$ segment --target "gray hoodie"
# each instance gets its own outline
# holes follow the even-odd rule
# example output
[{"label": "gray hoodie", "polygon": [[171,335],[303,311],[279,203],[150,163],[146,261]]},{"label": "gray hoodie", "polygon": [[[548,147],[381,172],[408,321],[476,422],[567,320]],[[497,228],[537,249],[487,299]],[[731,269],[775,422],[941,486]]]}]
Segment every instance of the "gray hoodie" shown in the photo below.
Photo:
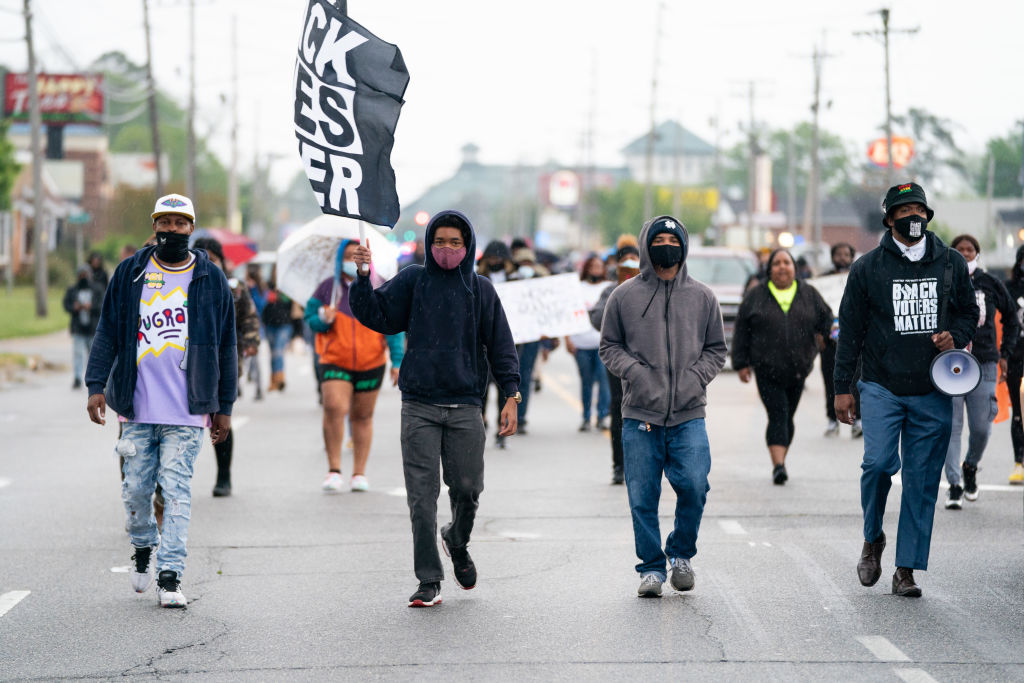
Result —
[{"label": "gray hoodie", "polygon": [[639,237],[640,271],[638,275],[615,288],[609,296],[604,314],[599,355],[609,371],[623,380],[622,416],[668,427],[705,416],[706,388],[724,366],[727,351],[719,303],[709,287],[688,276],[685,260],[673,280],[663,281],[657,276],[649,254],[648,235],[653,219],[644,225]]}]

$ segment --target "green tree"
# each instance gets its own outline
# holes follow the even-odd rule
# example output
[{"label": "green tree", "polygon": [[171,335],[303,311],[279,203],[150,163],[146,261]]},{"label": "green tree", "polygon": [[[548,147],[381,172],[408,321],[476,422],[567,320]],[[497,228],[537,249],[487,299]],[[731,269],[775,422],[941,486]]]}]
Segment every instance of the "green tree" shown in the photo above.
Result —
[{"label": "green tree", "polygon": [[5,211],[11,209],[11,195],[14,183],[20,170],[20,165],[16,163],[14,146],[8,138],[9,121],[0,119],[0,209]]},{"label": "green tree", "polygon": [[[110,144],[110,152],[152,153],[152,140],[148,117],[145,67],[129,60],[122,52],[107,52],[92,63],[90,69],[103,72],[107,96],[107,119],[111,122],[104,125]],[[192,198],[197,210],[197,225],[226,224],[227,169],[209,149],[204,138],[197,140],[196,165],[197,196]],[[186,136],[186,113],[171,97],[158,90],[157,97],[158,126],[162,153],[167,155],[170,167],[170,177],[165,180],[166,192],[184,192],[187,143]],[[131,234],[138,228],[138,213],[111,210],[110,232]],[[136,191],[117,191],[125,196],[114,199],[114,205],[135,210],[140,199]]]},{"label": "green tree", "polygon": [[[611,189],[596,189],[589,193],[588,200],[593,209],[593,220],[605,243],[614,245],[619,235],[623,233],[637,234],[645,221],[652,216],[644,216],[644,184],[628,180]],[[681,213],[677,218],[681,220],[696,243],[710,224],[712,213],[706,206],[690,204],[684,201]],[[654,215],[670,214],[673,206],[673,194],[670,188],[658,187],[654,195]]]},{"label": "green tree", "polygon": [[988,174],[988,159],[992,157],[995,161],[994,171],[993,194],[996,197],[1020,197],[1024,191],[1020,182],[1022,167],[1022,139],[1021,126],[1024,122],[1019,122],[1006,136],[991,138],[986,145],[986,154],[974,179],[974,187],[982,196],[987,192]]}]

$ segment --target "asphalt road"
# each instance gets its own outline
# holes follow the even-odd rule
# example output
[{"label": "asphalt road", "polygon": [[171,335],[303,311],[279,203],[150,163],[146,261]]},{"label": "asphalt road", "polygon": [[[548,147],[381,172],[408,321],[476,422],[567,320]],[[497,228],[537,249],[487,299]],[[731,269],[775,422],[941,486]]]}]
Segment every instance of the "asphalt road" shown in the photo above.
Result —
[{"label": "asphalt road", "polygon": [[[211,498],[215,464],[209,444],[201,452],[194,481],[188,565],[183,583],[188,610],[161,610],[153,590],[136,595],[128,584],[129,551],[113,451],[117,425],[95,426],[86,420],[84,392],[72,392],[67,372],[40,372],[0,387],[0,679],[323,680],[622,680],[661,677],[686,680],[750,680],[977,681],[1024,680],[1024,557],[1021,489],[1005,485],[1012,461],[1008,425],[997,424],[979,475],[982,496],[959,512],[937,509],[930,571],[916,573],[925,597],[905,600],[888,594],[894,548],[886,549],[883,578],[873,589],[859,586],[855,570],[862,539],[858,479],[862,443],[848,435],[826,440],[821,377],[811,377],[800,408],[786,487],[774,487],[763,437],[765,418],[753,385],[741,385],[734,373],[723,374],[711,385],[708,422],[713,458],[711,486],[695,562],[696,590],[655,600],[637,599],[632,530],[624,488],[609,486],[609,443],[601,433],[580,434],[575,365],[560,349],[544,367],[544,388],[531,402],[528,435],[513,438],[504,452],[487,443],[485,489],[470,550],[481,574],[476,590],[460,591],[451,579],[443,584],[443,604],[433,609],[408,609],[405,601],[415,588],[398,438],[400,395],[390,387],[381,393],[369,473],[371,492],[324,495],[319,488],[326,470],[309,356],[289,355],[287,391],[254,403],[250,384],[235,410],[234,497]],[[0,344],[62,360],[70,342],[59,334],[40,340]],[[898,485],[890,498],[885,530],[895,539]],[[674,502],[668,493],[661,504],[663,534],[667,534]],[[344,454],[345,477],[351,474],[351,453]],[[448,515],[442,493],[440,521]]]}]

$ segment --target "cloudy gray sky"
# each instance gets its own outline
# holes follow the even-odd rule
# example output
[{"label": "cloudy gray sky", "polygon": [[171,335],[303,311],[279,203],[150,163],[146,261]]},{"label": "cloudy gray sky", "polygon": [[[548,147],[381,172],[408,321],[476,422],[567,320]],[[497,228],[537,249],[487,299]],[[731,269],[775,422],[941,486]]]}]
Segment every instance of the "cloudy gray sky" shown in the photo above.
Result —
[{"label": "cloudy gray sky", "polygon": [[[392,156],[402,200],[408,201],[449,174],[460,162],[460,146],[472,141],[481,147],[481,161],[492,163],[538,163],[552,158],[570,166],[582,162],[584,134],[591,119],[594,133],[593,156],[598,163],[621,164],[619,149],[648,128],[659,11],[657,0],[521,0],[501,3],[476,0],[349,0],[349,14],[380,37],[401,47],[411,78]],[[808,118],[813,85],[810,55],[816,42],[834,56],[825,62],[823,94],[833,104],[822,116],[822,125],[865,150],[884,117],[883,49],[875,39],[853,36],[855,30],[880,29],[879,1],[722,0],[718,2],[667,0],[662,18],[656,118],[674,118],[713,143],[716,135],[710,119],[720,117],[722,144],[732,144],[742,135],[737,125],[749,117],[748,83],[755,82],[755,117],[769,126],[784,127]],[[892,36],[893,112],[919,106],[955,122],[958,140],[968,152],[980,152],[989,136],[1006,134],[1024,114],[1023,3],[1012,0],[892,0],[892,26],[921,28],[914,36]],[[306,2],[302,0],[197,0],[197,76],[201,131],[214,129],[214,147],[227,159],[227,111],[219,97],[230,90],[230,23],[238,16],[242,159],[248,168],[254,152],[278,154],[274,178],[284,179],[300,169],[292,127],[292,69]],[[41,64],[49,71],[68,71],[111,49],[144,62],[141,0],[33,0],[38,9],[37,41]],[[184,104],[187,100],[188,21],[186,0],[150,0],[155,46],[154,66],[158,83]],[[21,70],[26,64],[18,0],[0,0],[0,62]]]}]

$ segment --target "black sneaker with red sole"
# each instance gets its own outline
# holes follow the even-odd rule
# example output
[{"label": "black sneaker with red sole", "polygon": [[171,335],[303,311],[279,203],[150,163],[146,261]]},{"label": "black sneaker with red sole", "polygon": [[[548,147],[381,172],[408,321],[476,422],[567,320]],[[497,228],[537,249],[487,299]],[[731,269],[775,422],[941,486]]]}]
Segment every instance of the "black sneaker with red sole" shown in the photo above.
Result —
[{"label": "black sneaker with red sole", "polygon": [[418,590],[409,598],[408,607],[430,607],[440,604],[442,601],[440,594],[440,583],[424,583],[419,585]]},{"label": "black sneaker with red sole", "polygon": [[456,581],[462,589],[467,590],[473,589],[477,581],[477,573],[475,565],[467,550],[466,546],[458,547],[450,546],[445,538],[445,534],[451,525],[445,525],[441,531],[442,546],[447,556],[452,559],[454,574]]}]

